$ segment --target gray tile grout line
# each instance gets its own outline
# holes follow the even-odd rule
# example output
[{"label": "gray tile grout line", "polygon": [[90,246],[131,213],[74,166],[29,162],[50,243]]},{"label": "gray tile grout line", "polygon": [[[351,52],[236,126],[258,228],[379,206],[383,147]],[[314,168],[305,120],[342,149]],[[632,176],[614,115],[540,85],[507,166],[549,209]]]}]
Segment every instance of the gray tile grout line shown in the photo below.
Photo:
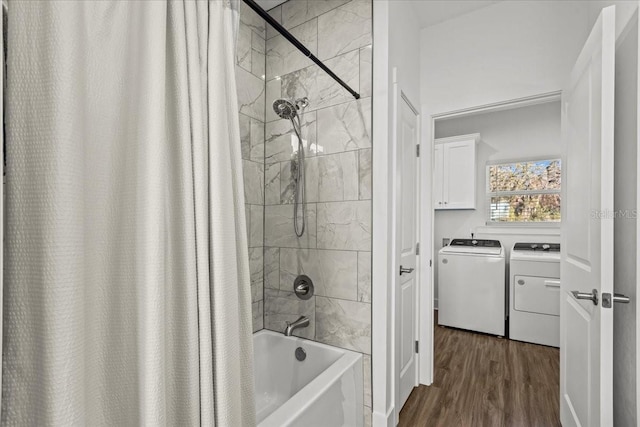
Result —
[{"label": "gray tile grout line", "polygon": [[[317,154],[306,158],[306,160],[318,159],[321,158],[349,153],[358,153],[365,150],[371,150],[373,147],[362,147],[356,149],[336,152],[332,153]],[[265,162],[265,169],[267,165],[270,166],[277,164],[289,162],[291,160],[281,160],[273,162]],[[260,162],[255,162],[258,163]]]},{"label": "gray tile grout line", "polygon": [[[368,198],[370,199],[345,200],[341,200],[319,201],[309,201],[305,204],[323,204],[334,203],[361,202],[369,202],[373,199]],[[268,204],[263,205],[266,207],[267,206],[271,207],[276,206],[290,206],[294,204],[292,203],[281,203],[277,204]],[[255,206],[259,206],[261,205],[253,204]]]},{"label": "gray tile grout line", "polygon": [[[353,0],[349,0],[344,3],[334,7],[320,14],[315,16],[310,19],[299,24],[296,27],[310,21],[328,13],[347,4],[351,2]],[[280,22],[283,27],[289,31],[290,31],[290,29],[286,27],[282,21],[284,20],[282,16],[282,8],[281,10],[281,22]],[[280,34],[277,35],[270,38],[270,39],[278,37]],[[281,7],[282,5],[282,4],[278,6],[276,7]]]},{"label": "gray tile grout line", "polygon": [[[371,302],[367,302],[342,298],[323,295],[318,295],[317,293],[313,295],[313,297],[317,297],[329,299],[349,302],[353,302],[357,303],[370,305],[372,304]],[[269,288],[265,288],[273,291],[284,292],[288,294],[287,296],[292,296],[296,294],[292,291],[280,288],[281,289]]]},{"label": "gray tile grout line", "polygon": [[283,250],[281,249],[300,250],[313,250],[322,251],[343,252],[369,253],[371,252],[371,250],[349,249],[338,249],[316,248],[295,248],[276,246],[265,246],[266,249],[276,249]]},{"label": "gray tile grout line", "polygon": [[262,299],[263,303],[262,324],[262,329],[264,329],[265,321],[265,316],[264,301],[266,297],[265,292],[265,271],[264,250],[266,223],[265,207],[266,205],[266,168],[265,164],[266,158],[266,118],[267,104],[268,102],[266,94],[266,89],[267,43],[267,28],[268,26],[265,21],[264,42],[264,77],[263,81],[264,93],[264,114],[262,126],[263,128],[262,142],[263,148],[262,166],[263,172],[263,189],[262,193],[263,198],[262,213],[262,252],[263,257],[262,262],[263,277],[262,280]]},{"label": "gray tile grout line", "polygon": [[[336,55],[329,58],[324,59],[321,61],[329,61],[348,54],[353,52],[357,50],[358,51],[372,44],[373,38],[373,32],[370,37],[372,38],[371,43],[366,44],[350,50],[336,54]],[[282,81],[282,77],[290,74],[295,73],[307,68],[317,66],[316,64],[312,64],[298,69],[296,69],[288,72],[280,76]],[[269,82],[275,80],[275,76],[271,78],[265,74],[265,82]],[[319,28],[317,28],[317,35],[318,44],[317,48],[319,51]],[[265,59],[267,55],[267,50],[265,46]],[[313,19],[304,22],[306,23]],[[360,60],[359,56],[357,60]],[[266,73],[266,67],[265,70]]]},{"label": "gray tile grout line", "polygon": [[350,249],[339,249],[317,248],[302,248],[298,247],[292,248],[294,247],[276,246],[265,246],[263,247],[269,249],[292,250],[302,250],[300,251],[311,250],[325,251],[342,252],[368,253],[372,250]]},{"label": "gray tile grout line", "polygon": [[[293,335],[297,338],[300,338],[309,340],[323,344],[328,345],[345,350],[346,350],[362,354],[362,355],[371,356],[371,354],[358,350],[355,349],[342,346],[333,344],[327,344],[327,343],[323,341],[319,341],[315,339],[307,338],[303,336]],[[278,330],[273,329],[263,328],[274,332],[283,332]],[[366,407],[370,408],[369,406]]]},{"label": "gray tile grout line", "polygon": [[356,150],[355,157],[357,158],[355,159],[356,165],[356,170],[357,190],[358,199],[360,199],[360,193],[361,193],[360,189],[361,185],[360,174],[360,150]]},{"label": "gray tile grout line", "polygon": [[359,301],[360,291],[360,261],[359,263],[360,258],[360,254],[359,251],[356,255],[356,285],[357,293],[356,297]]},{"label": "gray tile grout line", "polygon": [[[341,52],[331,57],[324,59],[320,59],[323,61],[329,61],[352,52],[356,50],[360,50],[372,44],[373,40],[373,31],[371,31],[371,42],[362,46],[357,47],[347,51]],[[281,78],[285,75],[293,73],[309,67],[317,66],[316,64],[313,64],[297,69],[291,71],[280,76]],[[317,47],[317,51],[319,51],[319,25],[317,25],[316,32]],[[318,17],[315,17],[292,28],[296,28],[309,22]],[[275,79],[275,76],[271,78],[265,74],[265,81],[271,81]],[[277,36],[267,40],[271,40],[277,37]],[[265,47],[265,57],[267,50]]]}]

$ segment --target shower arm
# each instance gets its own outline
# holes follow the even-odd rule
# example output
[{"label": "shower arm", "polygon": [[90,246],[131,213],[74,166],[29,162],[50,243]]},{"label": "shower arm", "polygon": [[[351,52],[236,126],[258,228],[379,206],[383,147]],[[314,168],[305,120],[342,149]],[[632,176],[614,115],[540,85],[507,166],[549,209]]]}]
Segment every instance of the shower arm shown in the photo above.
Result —
[{"label": "shower arm", "polygon": [[356,99],[360,99],[360,94],[355,91],[314,55],[309,50],[309,49],[296,38],[253,0],[241,0],[252,9],[278,32],[286,39],[290,42],[299,50],[348,91]]}]

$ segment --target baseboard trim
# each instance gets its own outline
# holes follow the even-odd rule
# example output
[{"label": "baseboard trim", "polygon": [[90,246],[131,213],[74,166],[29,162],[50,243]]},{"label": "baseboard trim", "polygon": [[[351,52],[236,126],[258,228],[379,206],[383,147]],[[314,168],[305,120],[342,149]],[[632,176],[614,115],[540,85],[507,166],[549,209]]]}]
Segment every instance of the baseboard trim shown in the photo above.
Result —
[{"label": "baseboard trim", "polygon": [[379,412],[374,411],[372,417],[372,427],[395,427],[394,420],[394,406],[392,406],[386,414]]}]

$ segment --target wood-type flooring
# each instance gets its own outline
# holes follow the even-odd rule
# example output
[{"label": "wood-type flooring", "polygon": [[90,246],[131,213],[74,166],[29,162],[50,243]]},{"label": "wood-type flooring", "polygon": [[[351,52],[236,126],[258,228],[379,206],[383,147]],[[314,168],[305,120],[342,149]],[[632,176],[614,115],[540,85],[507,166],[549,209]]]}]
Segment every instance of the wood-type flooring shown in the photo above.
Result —
[{"label": "wood-type flooring", "polygon": [[459,427],[549,427],[560,426],[559,417],[559,350],[555,348],[509,340],[502,338],[439,326],[435,326],[434,336],[435,350],[434,383],[428,387],[422,385],[414,389],[400,413],[400,426],[409,427],[436,426]]}]

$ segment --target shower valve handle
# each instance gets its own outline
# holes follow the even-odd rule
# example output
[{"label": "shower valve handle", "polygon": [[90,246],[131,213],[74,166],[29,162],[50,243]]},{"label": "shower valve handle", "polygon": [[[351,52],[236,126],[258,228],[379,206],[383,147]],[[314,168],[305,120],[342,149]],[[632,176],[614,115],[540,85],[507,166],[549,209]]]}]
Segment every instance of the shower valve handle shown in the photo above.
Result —
[{"label": "shower valve handle", "polygon": [[295,288],[295,293],[298,294],[303,295],[307,295],[310,289],[309,285],[307,283],[303,282],[301,283],[299,283]]}]

